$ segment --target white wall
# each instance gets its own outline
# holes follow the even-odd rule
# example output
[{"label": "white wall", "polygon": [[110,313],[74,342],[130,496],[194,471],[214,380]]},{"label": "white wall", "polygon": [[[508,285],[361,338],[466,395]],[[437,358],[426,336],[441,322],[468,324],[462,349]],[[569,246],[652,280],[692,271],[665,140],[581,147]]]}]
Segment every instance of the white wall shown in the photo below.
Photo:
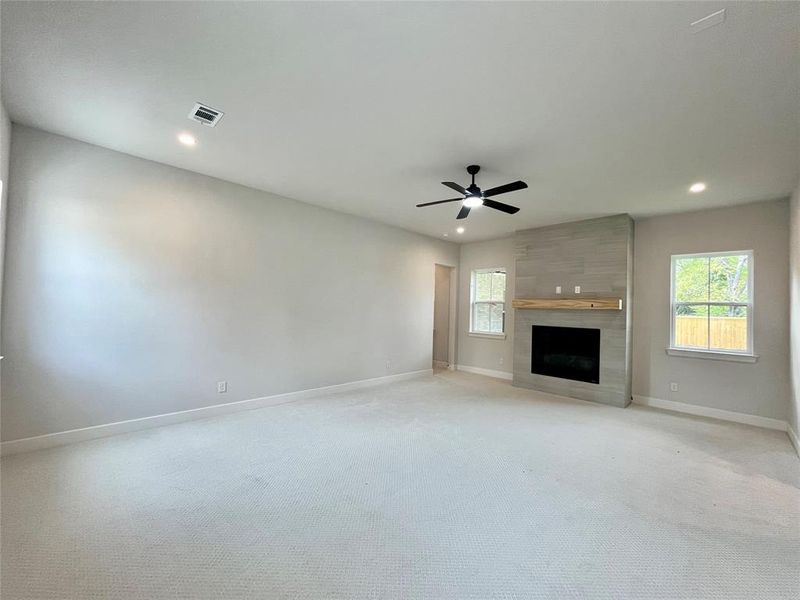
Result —
[{"label": "white wall", "polygon": [[[6,214],[9,180],[8,174],[9,168],[11,133],[11,124],[0,95],[0,181],[2,181],[2,188],[0,195],[0,299],[2,296],[2,277],[4,258],[6,227]],[[0,301],[0,316],[2,313],[2,304]],[[0,330],[0,339],[2,338],[1,329]]]},{"label": "white wall", "polygon": [[789,414],[789,424],[792,429],[796,439],[800,432],[800,186],[799,184],[790,203],[790,308],[791,312],[790,325],[790,340],[791,350],[790,354],[791,374],[791,398]]},{"label": "white wall", "polygon": [[[5,248],[7,224],[7,200],[8,196],[11,135],[12,127],[0,94],[0,179],[2,187],[0,191],[0,350],[2,346],[2,301],[5,255]],[[0,368],[0,408],[2,405],[2,377]]]},{"label": "white wall", "polygon": [[[513,348],[514,310],[511,306],[511,301],[514,297],[515,262],[513,254],[513,236],[495,240],[463,244],[460,251],[458,309],[458,364],[462,365],[503,372],[511,374],[513,369]],[[481,338],[469,335],[470,304],[470,285],[471,271],[478,268],[505,267],[507,271],[506,310],[506,336],[505,340]]]},{"label": "white wall", "polygon": [[[14,125],[4,314],[2,439],[6,441],[53,432],[386,375],[431,368],[434,264],[458,265],[458,246],[39,131]],[[217,380],[230,382],[227,395],[216,394]]]},{"label": "white wall", "polygon": [[[788,415],[789,381],[789,344],[787,323],[789,319],[788,259],[789,235],[787,201],[783,200],[637,220],[634,258],[633,394],[778,419],[786,419]],[[669,317],[670,255],[675,254],[754,249],[754,351],[760,358],[753,364],[669,356],[664,352],[669,342]],[[679,392],[670,392],[670,382],[678,382]]]}]

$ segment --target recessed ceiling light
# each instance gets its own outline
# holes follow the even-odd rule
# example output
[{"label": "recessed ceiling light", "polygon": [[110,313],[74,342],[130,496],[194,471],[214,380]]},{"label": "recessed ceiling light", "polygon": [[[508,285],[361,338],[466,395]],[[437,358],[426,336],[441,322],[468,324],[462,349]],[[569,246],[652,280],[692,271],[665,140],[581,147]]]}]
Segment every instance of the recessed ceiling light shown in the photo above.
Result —
[{"label": "recessed ceiling light", "polygon": [[443,237],[448,237],[448,233],[443,233]]},{"label": "recessed ceiling light", "polygon": [[696,182],[689,187],[689,191],[692,193],[700,193],[706,190],[706,184],[702,182]]},{"label": "recessed ceiling light", "polygon": [[192,146],[196,145],[197,140],[194,136],[189,133],[183,132],[177,136],[179,142],[187,146]]},{"label": "recessed ceiling light", "polygon": [[456,230],[457,233],[459,234],[463,234],[465,230],[464,227],[458,227]]}]

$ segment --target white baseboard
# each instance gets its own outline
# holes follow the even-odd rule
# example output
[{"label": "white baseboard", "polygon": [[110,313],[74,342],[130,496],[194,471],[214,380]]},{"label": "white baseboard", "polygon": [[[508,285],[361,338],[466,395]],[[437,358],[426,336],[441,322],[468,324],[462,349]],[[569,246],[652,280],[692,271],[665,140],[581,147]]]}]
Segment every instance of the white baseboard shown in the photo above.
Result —
[{"label": "white baseboard", "polygon": [[637,395],[633,395],[633,400],[635,404],[699,416],[712,418],[770,429],[782,431],[788,431],[788,422],[781,420],[743,413],[673,401]]},{"label": "white baseboard", "polygon": [[416,371],[297,391],[222,404],[99,425],[7,441],[0,443],[0,455],[8,455],[58,446],[178,423],[282,404],[330,392],[346,391],[433,374],[431,369]]},{"label": "white baseboard", "polygon": [[798,436],[797,432],[794,431],[791,426],[787,426],[787,434],[799,457],[800,455],[800,439]]},{"label": "white baseboard", "polygon": [[506,380],[513,380],[513,373],[508,372],[493,370],[459,364],[455,366],[457,370],[486,376]]}]

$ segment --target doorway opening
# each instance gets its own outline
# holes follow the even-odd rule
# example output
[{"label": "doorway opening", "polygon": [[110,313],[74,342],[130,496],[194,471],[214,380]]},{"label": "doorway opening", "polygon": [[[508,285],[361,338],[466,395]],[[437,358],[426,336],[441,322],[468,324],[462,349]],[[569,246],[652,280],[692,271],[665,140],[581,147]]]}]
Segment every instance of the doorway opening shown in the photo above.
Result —
[{"label": "doorway opening", "polygon": [[455,337],[455,300],[454,296],[456,289],[454,280],[455,268],[435,263],[434,307],[433,324],[433,344],[432,353],[433,361],[432,368],[437,369],[448,369],[454,367]]}]

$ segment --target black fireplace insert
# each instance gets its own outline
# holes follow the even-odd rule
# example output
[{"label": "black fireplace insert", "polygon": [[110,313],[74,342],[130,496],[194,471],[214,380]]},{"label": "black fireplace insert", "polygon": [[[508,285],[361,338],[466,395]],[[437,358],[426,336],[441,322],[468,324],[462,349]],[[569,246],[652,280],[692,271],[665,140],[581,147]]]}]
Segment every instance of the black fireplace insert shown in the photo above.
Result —
[{"label": "black fireplace insert", "polygon": [[598,384],[599,383],[600,329],[544,326],[532,325],[532,348],[531,373]]}]

